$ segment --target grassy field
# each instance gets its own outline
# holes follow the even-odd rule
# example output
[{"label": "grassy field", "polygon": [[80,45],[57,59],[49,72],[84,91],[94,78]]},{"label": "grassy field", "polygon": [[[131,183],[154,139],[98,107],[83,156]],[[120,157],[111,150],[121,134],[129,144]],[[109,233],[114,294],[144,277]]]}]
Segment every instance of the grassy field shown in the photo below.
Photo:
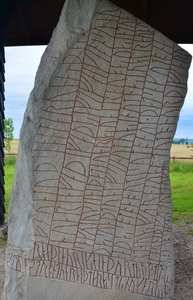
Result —
[{"label": "grassy field", "polygon": [[[171,161],[170,166],[170,180],[172,192],[173,211],[173,222],[182,225],[182,226],[189,223],[193,223],[193,162],[175,161],[176,162]],[[7,156],[5,159],[5,201],[6,211],[8,212],[9,201],[10,197],[10,193],[13,181],[13,178],[15,170],[16,157]],[[8,218],[8,214],[6,212],[6,219]]]},{"label": "grassy field", "polygon": [[[18,151],[19,141],[18,139],[16,140],[11,141],[10,145],[11,145],[10,155],[17,155]],[[5,155],[8,155],[9,154],[7,150],[4,149]]]},{"label": "grassy field", "polygon": [[193,148],[192,148],[188,145],[178,145],[172,144],[170,154],[171,157],[182,158],[191,158],[191,157],[193,154],[192,150],[190,149],[193,149]]},{"label": "grassy field", "polygon": [[5,218],[7,221],[8,217],[8,211],[10,196],[11,189],[12,187],[15,170],[16,160],[16,156],[8,156],[6,157],[5,158],[5,168],[4,166],[5,176],[4,178],[5,182],[5,205],[6,211]]},{"label": "grassy field", "polygon": [[176,161],[170,163],[170,178],[172,194],[173,210],[173,222],[183,225],[190,223],[192,223],[193,225],[193,162],[186,162]]}]

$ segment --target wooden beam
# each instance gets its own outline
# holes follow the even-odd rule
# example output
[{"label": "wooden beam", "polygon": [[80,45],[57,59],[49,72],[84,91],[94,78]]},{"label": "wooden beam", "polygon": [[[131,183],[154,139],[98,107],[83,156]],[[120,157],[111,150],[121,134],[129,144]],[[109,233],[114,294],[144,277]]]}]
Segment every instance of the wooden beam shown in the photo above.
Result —
[{"label": "wooden beam", "polygon": [[21,30],[23,33],[25,37],[26,43],[26,44],[30,45],[32,43],[31,38],[29,26],[28,22],[25,12],[26,11],[28,10],[23,9],[21,5],[17,7],[18,20],[21,28]]},{"label": "wooden beam", "polygon": [[147,18],[148,6],[148,0],[142,0],[142,15],[141,19],[145,22],[147,22]]}]

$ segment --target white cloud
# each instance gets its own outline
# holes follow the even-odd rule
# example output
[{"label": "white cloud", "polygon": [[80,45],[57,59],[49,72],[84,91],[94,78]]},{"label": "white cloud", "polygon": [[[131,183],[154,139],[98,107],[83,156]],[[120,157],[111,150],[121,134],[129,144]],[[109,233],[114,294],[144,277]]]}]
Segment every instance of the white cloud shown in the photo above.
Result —
[{"label": "white cloud", "polygon": [[39,47],[11,47],[5,49],[6,61],[5,70],[6,68],[6,82],[9,87],[9,91],[15,93],[19,93],[25,95],[33,88],[34,80],[35,76],[40,60],[42,54],[46,46],[41,46]]},{"label": "white cloud", "polygon": [[5,94],[6,98],[5,105],[5,118],[12,117],[15,129],[14,134],[14,138],[19,138],[19,133],[23,119],[23,116],[31,90],[33,89],[35,76],[42,55],[45,49],[45,46],[41,46],[37,47],[32,46],[30,47],[7,47],[5,50],[6,61],[5,68],[6,72],[5,77],[6,77],[5,88]]}]

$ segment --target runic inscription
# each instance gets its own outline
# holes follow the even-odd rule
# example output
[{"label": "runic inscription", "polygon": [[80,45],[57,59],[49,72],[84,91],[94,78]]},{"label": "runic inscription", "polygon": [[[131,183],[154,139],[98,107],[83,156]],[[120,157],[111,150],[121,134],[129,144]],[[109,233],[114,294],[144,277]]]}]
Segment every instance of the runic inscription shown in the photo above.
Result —
[{"label": "runic inscription", "polygon": [[79,35],[78,41],[70,46],[66,55],[51,80],[45,94],[43,109],[39,122],[39,127],[31,150],[34,179],[34,195],[33,200],[36,212],[34,219],[35,237],[33,257],[28,258],[10,253],[7,264],[10,268],[31,276],[39,276],[83,284],[105,289],[117,289],[154,297],[160,299],[167,297],[172,280],[173,266],[171,246],[171,205],[168,172],[169,150],[174,131],[186,89],[185,80],[185,72],[188,58],[184,52],[170,41],[145,24],[124,11],[114,7],[110,9],[97,12],[92,22],[89,32]]}]

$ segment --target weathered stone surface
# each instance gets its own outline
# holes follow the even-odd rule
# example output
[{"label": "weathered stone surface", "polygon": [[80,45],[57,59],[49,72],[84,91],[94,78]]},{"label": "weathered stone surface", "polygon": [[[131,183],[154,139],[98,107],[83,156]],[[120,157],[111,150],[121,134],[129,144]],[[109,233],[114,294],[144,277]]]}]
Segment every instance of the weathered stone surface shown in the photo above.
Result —
[{"label": "weathered stone surface", "polygon": [[179,114],[186,92],[187,71],[190,63],[190,56],[174,43],[141,21],[107,1],[84,1],[72,0],[66,2],[59,23],[43,56],[37,74],[34,88],[30,96],[21,132],[17,168],[11,201],[6,271],[5,300],[25,300],[116,299],[142,300],[171,299],[173,292],[173,261],[170,188],[168,176],[169,152]]}]

